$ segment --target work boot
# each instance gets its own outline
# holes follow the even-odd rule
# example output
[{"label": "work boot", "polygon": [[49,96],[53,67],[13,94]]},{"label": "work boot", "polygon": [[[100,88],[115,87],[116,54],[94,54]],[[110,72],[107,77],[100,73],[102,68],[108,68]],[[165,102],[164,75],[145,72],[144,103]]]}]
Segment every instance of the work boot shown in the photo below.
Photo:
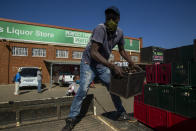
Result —
[{"label": "work boot", "polygon": [[121,113],[121,114],[118,119],[118,121],[123,121],[136,122],[137,121],[133,116],[129,116],[126,112],[125,112]]},{"label": "work boot", "polygon": [[70,131],[74,128],[75,122],[75,120],[71,118],[68,118],[64,121],[66,121],[66,125],[63,127],[62,131]]}]

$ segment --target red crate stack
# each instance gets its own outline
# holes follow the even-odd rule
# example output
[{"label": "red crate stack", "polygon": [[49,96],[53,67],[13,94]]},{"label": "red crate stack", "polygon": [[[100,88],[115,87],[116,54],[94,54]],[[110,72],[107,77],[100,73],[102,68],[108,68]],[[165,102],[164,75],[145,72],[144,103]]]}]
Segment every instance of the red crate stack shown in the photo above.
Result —
[{"label": "red crate stack", "polygon": [[180,115],[170,112],[168,114],[168,121],[167,119],[168,129],[169,131],[173,131],[177,130],[179,131],[183,130],[181,131],[188,130],[186,131],[192,130],[196,130],[196,120],[194,119],[190,119]]},{"label": "red crate stack", "polygon": [[151,106],[148,105],[148,109],[147,113],[148,111],[147,115],[148,114],[147,118],[147,122],[149,126],[158,130],[163,130],[167,128],[167,114],[168,112],[164,110]]},{"label": "red crate stack", "polygon": [[158,65],[157,66],[157,83],[162,84],[170,84],[171,80],[171,64],[160,64]]},{"label": "red crate stack", "polygon": [[147,124],[147,105],[143,103],[136,101],[134,101],[134,117],[145,124]]},{"label": "red crate stack", "polygon": [[149,83],[157,83],[157,64],[152,64],[154,65],[146,65],[146,82]]},{"label": "red crate stack", "polygon": [[144,86],[146,83],[145,81],[142,88],[142,93],[138,95],[134,96],[134,101],[135,101],[139,102],[144,103]]},{"label": "red crate stack", "polygon": [[142,88],[142,93],[136,96],[134,96],[134,117],[140,121],[146,124],[147,124],[147,106],[148,105],[144,104],[144,86],[146,83],[145,81]]},{"label": "red crate stack", "polygon": [[169,112],[168,115],[168,128],[171,128],[172,126],[176,126],[175,125],[180,123],[188,119],[186,118],[171,112]]},{"label": "red crate stack", "polygon": [[171,64],[154,64],[152,65],[146,65],[146,79],[147,83],[153,83],[166,84],[170,84],[171,80]]}]

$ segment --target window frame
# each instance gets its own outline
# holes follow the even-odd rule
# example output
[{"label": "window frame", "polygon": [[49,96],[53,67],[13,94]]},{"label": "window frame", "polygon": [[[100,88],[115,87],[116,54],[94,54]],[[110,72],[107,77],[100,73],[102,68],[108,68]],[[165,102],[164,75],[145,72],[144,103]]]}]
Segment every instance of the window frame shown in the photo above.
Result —
[{"label": "window frame", "polygon": [[[68,50],[56,49],[56,58],[69,58],[69,51]],[[60,56],[64,53],[61,52],[67,52],[63,54],[67,54],[64,56]]]},{"label": "window frame", "polygon": [[[72,59],[82,59],[83,52],[81,51],[72,51]],[[81,58],[77,57],[75,57],[73,56],[78,56],[79,53],[80,57]],[[74,54],[74,53],[78,53],[75,55]]]},{"label": "window frame", "polygon": [[[46,57],[46,48],[32,48],[32,57]],[[38,52],[38,54],[42,54],[42,56],[38,55],[34,55],[33,50],[36,49],[39,51],[43,50],[41,51],[43,52]]]},{"label": "window frame", "polygon": [[[13,46],[12,49],[12,56],[28,56],[28,48],[27,47],[23,47]],[[19,51],[16,50],[18,49]],[[19,49],[20,49],[21,50],[19,50]],[[19,54],[20,53],[22,54]]]}]

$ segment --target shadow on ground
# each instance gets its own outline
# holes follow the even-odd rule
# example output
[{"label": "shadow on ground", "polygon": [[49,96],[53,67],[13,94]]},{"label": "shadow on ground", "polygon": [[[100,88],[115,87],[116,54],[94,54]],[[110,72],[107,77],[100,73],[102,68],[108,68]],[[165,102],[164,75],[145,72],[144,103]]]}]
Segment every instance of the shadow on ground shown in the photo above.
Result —
[{"label": "shadow on ground", "polygon": [[[111,111],[109,112],[103,113],[102,116],[114,121],[117,121],[120,115],[117,111]],[[130,117],[133,117],[133,113],[128,113],[129,118]]]}]

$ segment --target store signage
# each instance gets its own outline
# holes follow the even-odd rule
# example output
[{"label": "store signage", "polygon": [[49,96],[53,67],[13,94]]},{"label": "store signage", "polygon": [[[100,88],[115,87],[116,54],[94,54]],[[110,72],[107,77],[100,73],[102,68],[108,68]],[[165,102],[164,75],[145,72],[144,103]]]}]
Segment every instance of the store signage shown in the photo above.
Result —
[{"label": "store signage", "polygon": [[[16,40],[18,41],[35,42],[50,44],[63,45],[67,46],[84,47],[88,44],[91,33],[79,31],[70,30],[53,28],[51,27],[47,27],[31,25],[15,23],[12,22],[0,21],[0,38],[3,39]],[[126,39],[125,37],[125,49],[129,51],[140,52],[140,41],[138,40],[134,40]],[[116,48],[113,49],[117,49],[117,46]]]},{"label": "store signage", "polygon": [[153,56],[153,61],[158,61],[163,62],[163,50],[156,48],[158,49],[154,49],[153,51],[153,55],[152,58]]}]

